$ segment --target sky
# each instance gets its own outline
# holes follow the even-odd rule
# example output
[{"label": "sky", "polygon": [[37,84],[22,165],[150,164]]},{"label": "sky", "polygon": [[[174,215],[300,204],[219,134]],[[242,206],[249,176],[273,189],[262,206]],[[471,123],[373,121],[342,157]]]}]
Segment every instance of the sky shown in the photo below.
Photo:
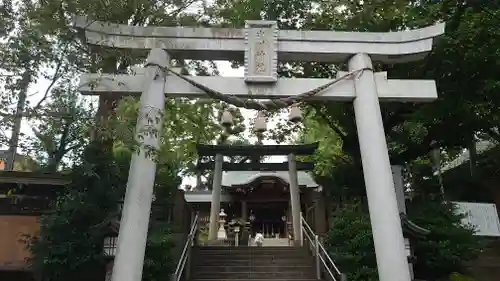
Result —
[{"label": "sky", "polygon": [[[27,100],[30,105],[35,105],[41,100],[47,88],[50,84],[50,80],[40,77],[37,82],[37,83],[30,87]],[[224,61],[217,61],[216,64],[220,73],[220,76],[225,77],[243,77],[244,73],[243,67],[236,69],[231,68],[230,62]],[[250,121],[256,116],[257,112],[256,110],[241,109],[241,113],[245,118],[245,123],[247,130],[244,134],[248,138],[255,139],[251,132]],[[21,132],[27,135],[33,136],[33,132],[28,121],[23,120],[21,130]],[[266,159],[266,162],[281,162],[286,161],[286,156],[271,156]],[[182,186],[185,186],[186,184],[195,185],[195,178],[184,178]],[[277,124],[276,120],[268,120],[267,128],[273,128]],[[263,144],[276,144],[276,141],[265,139]],[[22,153],[22,149],[18,149],[18,153]],[[8,149],[4,145],[1,149]],[[5,132],[10,136],[11,132]]]},{"label": "sky", "polygon": [[[27,100],[30,105],[35,105],[41,100],[45,92],[51,81],[42,77],[39,77],[37,83],[30,87]],[[222,77],[243,77],[244,73],[243,67],[236,69],[231,68],[230,62],[224,61],[216,61],[216,64]],[[212,4],[214,0],[209,0],[207,1],[196,1],[187,7],[186,8],[186,12],[191,13],[197,13],[202,11],[203,7],[202,3],[208,4]],[[244,117],[245,117],[246,127],[250,129],[250,120],[256,116],[257,111],[242,109],[241,111]],[[27,135],[33,135],[30,125],[27,120],[23,120],[21,130],[21,132]],[[276,120],[268,120],[268,128],[271,128],[276,125]],[[254,139],[249,129],[244,135],[248,138]],[[264,140],[264,144],[275,144],[275,142],[271,140]],[[54,72],[49,69],[45,69],[45,71],[50,74]],[[10,137],[11,132],[6,131],[6,135]],[[8,147],[0,145],[0,149],[5,149]],[[12,104],[13,108],[15,108],[16,104]],[[22,152],[20,149],[18,152]],[[278,159],[277,161],[282,161]]]},{"label": "sky", "polygon": [[[37,82],[32,86],[30,88],[28,92],[28,99],[29,104],[33,105],[39,102],[47,88],[50,84],[50,80],[40,77]],[[243,77],[244,73],[243,67],[236,69],[231,68],[230,62],[224,61],[217,61],[216,64],[220,73],[220,76],[225,77]],[[241,109],[242,114],[245,118],[245,123],[246,127],[250,129],[250,123],[251,119],[255,118],[257,111],[245,109]],[[22,125],[21,132],[29,135],[33,135],[30,124],[25,120],[23,120]],[[276,120],[268,120],[268,128],[271,128],[276,125]],[[272,140],[264,140],[264,144],[277,144]],[[253,137],[249,129],[244,133],[248,137]],[[8,136],[11,132],[7,132]]]},{"label": "sky", "polygon": [[[235,69],[231,68],[230,63],[225,61],[217,61],[216,64],[220,73],[220,76],[225,77],[244,77],[244,68],[242,67]],[[241,112],[245,119],[245,123],[247,130],[245,133],[246,136],[252,136],[251,131],[250,120],[256,117],[257,111],[245,109],[241,109]],[[286,161],[286,156],[270,156],[263,161],[268,162],[282,162]],[[196,186],[196,179],[193,177],[184,177],[183,181],[181,186],[189,185]],[[275,120],[267,120],[267,127],[268,129],[272,128],[277,125]],[[275,141],[266,139],[262,142],[267,145],[277,144]]]},{"label": "sky", "polygon": [[[29,88],[27,101],[29,105],[36,105],[42,98],[51,81],[40,76],[35,84]],[[243,66],[237,69],[233,69],[229,61],[217,61],[215,62],[222,77],[243,77],[244,73]],[[253,110],[241,109],[241,113],[245,118],[246,132],[244,133],[245,137],[251,140],[255,140],[255,136],[251,133],[250,120],[256,117],[257,112]],[[28,121],[24,119],[22,122],[21,133],[30,136],[34,135],[30,125]],[[286,156],[273,156],[266,158],[265,162],[281,162],[286,161]],[[202,9],[201,2],[196,2],[186,9],[189,12],[196,12]],[[272,128],[277,125],[277,120],[267,120],[267,128]],[[263,140],[264,144],[276,144],[275,140]],[[186,179],[182,184],[192,184],[193,179]],[[6,149],[8,147],[0,145],[0,149]],[[17,153],[23,153],[22,149],[18,149]],[[11,132],[7,131],[6,133],[10,138]],[[50,75],[52,71],[47,69],[46,70]],[[209,0],[208,3],[212,3],[214,0]],[[97,100],[95,97],[91,100]],[[13,106],[15,109],[15,103]]]}]

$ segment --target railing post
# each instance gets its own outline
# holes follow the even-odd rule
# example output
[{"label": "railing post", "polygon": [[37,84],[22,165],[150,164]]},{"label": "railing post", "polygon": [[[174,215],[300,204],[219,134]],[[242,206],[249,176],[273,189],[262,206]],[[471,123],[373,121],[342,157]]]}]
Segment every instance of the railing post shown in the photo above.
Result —
[{"label": "railing post", "polygon": [[301,247],[304,246],[304,237],[303,233],[304,229],[303,222],[303,216],[301,211],[300,216],[300,238],[299,236],[300,241],[300,245]]},{"label": "railing post", "polygon": [[192,249],[194,245],[194,241],[196,237],[198,225],[198,220],[197,222],[198,217],[195,217],[192,221],[190,229],[190,232],[188,236],[188,240],[187,242],[189,246],[188,247],[186,255],[186,262],[184,270],[185,270],[185,280],[189,280],[190,278],[191,269]]},{"label": "railing post", "polygon": [[341,273],[341,281],[347,281],[347,275],[345,273]]},{"label": "railing post", "polygon": [[[185,280],[189,280],[190,279],[191,265],[191,256],[192,248],[192,244],[190,243],[191,245],[189,245],[186,256],[185,274]],[[192,239],[193,239],[193,237],[189,238]]]},{"label": "railing post", "polygon": [[171,274],[170,277],[170,281],[177,281],[177,276],[175,272]]},{"label": "railing post", "polygon": [[314,253],[316,258],[316,272],[317,280],[320,280],[321,278],[321,271],[320,264],[321,260],[319,248],[319,240],[318,235],[315,235],[314,247],[315,251]]}]

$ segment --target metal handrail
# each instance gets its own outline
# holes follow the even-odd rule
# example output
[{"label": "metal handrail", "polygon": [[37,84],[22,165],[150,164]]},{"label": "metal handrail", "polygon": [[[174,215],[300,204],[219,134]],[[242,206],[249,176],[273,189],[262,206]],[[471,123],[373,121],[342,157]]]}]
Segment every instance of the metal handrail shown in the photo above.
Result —
[{"label": "metal handrail", "polygon": [[316,260],[316,271],[317,279],[321,281],[321,264],[329,277],[334,281],[347,281],[346,274],[341,272],[335,264],[331,258],[323,245],[320,241],[318,235],[314,233],[314,232],[301,214],[301,244],[305,240],[307,240],[311,251]]},{"label": "metal handrail", "polygon": [[[190,258],[191,253],[191,249],[194,243],[195,236],[197,232],[199,220],[199,214],[197,213],[191,225],[189,234],[188,235],[183,250],[179,259],[179,261],[175,270],[171,277],[171,281],[178,281],[180,280],[185,269],[186,264]],[[189,276],[190,268],[187,268],[186,275],[189,280]]]}]

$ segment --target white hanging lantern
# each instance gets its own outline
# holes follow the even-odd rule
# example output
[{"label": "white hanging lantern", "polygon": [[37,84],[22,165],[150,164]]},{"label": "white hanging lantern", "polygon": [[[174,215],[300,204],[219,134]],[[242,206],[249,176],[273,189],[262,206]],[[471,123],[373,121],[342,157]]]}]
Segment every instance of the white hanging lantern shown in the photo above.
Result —
[{"label": "white hanging lantern", "polygon": [[300,122],[303,120],[302,115],[301,109],[296,105],[298,104],[294,104],[290,107],[289,116],[289,121],[293,122],[295,123]]},{"label": "white hanging lantern", "polygon": [[221,125],[224,127],[228,128],[232,126],[233,124],[233,118],[231,112],[227,110],[225,110],[222,115],[221,120]]},{"label": "white hanging lantern", "polygon": [[261,112],[259,112],[255,120],[254,129],[255,132],[262,133],[266,131],[267,127],[266,120],[264,114]]}]

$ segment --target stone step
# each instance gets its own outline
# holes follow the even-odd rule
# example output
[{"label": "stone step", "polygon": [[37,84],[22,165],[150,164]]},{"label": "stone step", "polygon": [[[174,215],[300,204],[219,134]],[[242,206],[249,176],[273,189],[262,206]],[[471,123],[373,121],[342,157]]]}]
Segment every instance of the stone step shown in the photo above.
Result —
[{"label": "stone step", "polygon": [[195,249],[204,252],[204,251],[211,252],[274,252],[285,253],[301,251],[306,251],[306,248],[292,247],[279,247],[275,248],[267,247],[223,247],[219,248],[211,247],[197,247],[193,249]]},{"label": "stone step", "polygon": [[271,273],[276,272],[306,272],[313,271],[314,269],[313,265],[306,265],[300,264],[302,265],[215,265],[217,266],[209,265],[201,265],[196,267],[196,271],[203,272],[264,272],[262,273],[269,272]]},{"label": "stone step", "polygon": [[272,255],[276,256],[281,255],[279,256],[294,255],[307,255],[308,251],[302,248],[297,248],[290,250],[280,250],[268,249],[262,248],[262,250],[257,250],[254,248],[252,249],[251,247],[246,249],[216,249],[194,248],[192,252],[201,255]]},{"label": "stone step", "polygon": [[270,259],[257,259],[239,258],[227,259],[223,260],[209,259],[204,259],[194,256],[192,263],[193,266],[220,266],[218,265],[227,266],[259,266],[263,265],[286,266],[293,266],[308,265],[312,264],[312,259],[296,258],[292,258]]},{"label": "stone step", "polygon": [[193,249],[193,253],[194,252],[201,254],[274,254],[281,255],[302,254],[307,254],[307,251],[298,250],[292,251],[273,251],[271,250],[265,251],[224,251],[210,250],[212,251],[206,250],[201,250]]},{"label": "stone step", "polygon": [[192,273],[192,278],[195,279],[241,279],[280,279],[314,279],[315,275],[313,270],[309,270],[290,272],[285,271],[267,272],[251,272],[253,271],[245,272],[205,272],[199,271],[195,269]]},{"label": "stone step", "polygon": [[232,260],[260,260],[269,261],[277,260],[300,261],[306,261],[311,259],[311,257],[306,255],[194,255],[193,260],[211,260],[218,261],[222,263]]},{"label": "stone step", "polygon": [[[241,244],[237,247],[231,247],[234,249],[251,248],[263,249],[261,248],[263,247],[250,246]],[[200,248],[232,248],[230,247],[225,246],[221,246],[213,245],[215,246],[209,245],[211,246],[200,246]],[[274,246],[270,246],[265,248],[283,249],[283,248],[287,249],[294,248],[298,248],[296,247],[290,246],[288,247]],[[274,240],[280,241],[280,239],[276,239]]]},{"label": "stone step", "polygon": [[193,249],[202,252],[225,252],[223,253],[230,252],[267,252],[280,253],[301,252],[306,251],[306,248],[298,247],[217,247],[206,246],[202,247],[197,247]]},{"label": "stone step", "polygon": [[309,253],[303,252],[292,252],[288,253],[264,252],[225,252],[227,253],[219,252],[199,252],[193,251],[192,253],[201,257],[213,258],[226,257],[260,257],[264,258],[269,257],[310,257]]},{"label": "stone step", "polygon": [[313,278],[293,278],[279,279],[257,278],[252,279],[250,278],[242,278],[234,279],[236,278],[223,279],[217,278],[213,279],[209,278],[198,278],[196,279],[190,279],[190,281],[264,281],[268,280],[277,281],[317,281],[317,279]]},{"label": "stone step", "polygon": [[243,281],[310,281],[315,280],[315,272],[314,261],[305,248],[293,247],[227,247],[205,246],[193,249],[192,272],[190,281],[234,281],[238,280]]}]

